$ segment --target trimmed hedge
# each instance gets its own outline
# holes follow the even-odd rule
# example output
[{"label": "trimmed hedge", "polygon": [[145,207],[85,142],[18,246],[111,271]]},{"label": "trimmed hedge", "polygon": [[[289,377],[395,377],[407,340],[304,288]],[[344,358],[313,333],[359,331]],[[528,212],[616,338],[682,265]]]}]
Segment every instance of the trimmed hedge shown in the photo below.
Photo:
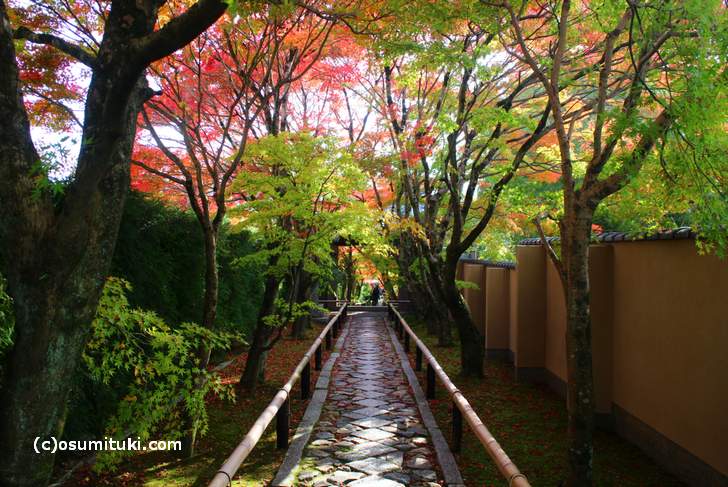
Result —
[{"label": "trimmed hedge", "polygon": [[[132,306],[154,311],[169,324],[201,321],[204,284],[204,253],[203,240],[199,225],[193,214],[164,204],[136,192],[131,192],[126,204],[110,274],[128,281],[134,286],[128,300]],[[220,284],[217,326],[221,328],[247,333],[254,326],[263,286],[260,271],[251,265],[244,267],[234,263],[235,259],[255,251],[255,246],[248,232],[233,234],[223,228],[219,243],[218,261]]]}]

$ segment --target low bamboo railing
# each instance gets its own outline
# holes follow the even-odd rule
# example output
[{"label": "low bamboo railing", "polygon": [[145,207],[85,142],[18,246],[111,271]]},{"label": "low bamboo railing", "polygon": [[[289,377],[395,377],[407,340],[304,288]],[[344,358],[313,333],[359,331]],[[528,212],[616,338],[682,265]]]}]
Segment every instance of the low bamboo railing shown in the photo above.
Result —
[{"label": "low bamboo railing", "polygon": [[330,320],[303,357],[286,383],[282,386],[242,440],[226,460],[209,483],[207,487],[225,487],[231,485],[234,477],[240,466],[245,460],[259,441],[268,425],[276,417],[276,440],[277,448],[282,449],[288,447],[290,424],[290,408],[289,395],[296,382],[301,378],[301,395],[303,399],[309,399],[311,388],[311,379],[310,366],[313,358],[315,370],[322,370],[322,344],[330,351],[333,346],[333,339],[337,336],[346,317],[348,304],[344,303],[338,311]]},{"label": "low bamboo railing", "polygon": [[463,418],[467,424],[483,446],[510,487],[530,487],[528,480],[519,470],[486,427],[467,400],[450,379],[426,346],[418,337],[402,317],[394,305],[387,303],[389,316],[399,337],[403,340],[405,353],[410,353],[410,341],[414,341],[416,353],[415,364],[416,371],[421,371],[423,357],[427,362],[427,376],[426,395],[428,399],[435,399],[435,382],[436,376],[445,388],[453,401],[452,416],[452,436],[453,450],[459,452],[461,447]]}]

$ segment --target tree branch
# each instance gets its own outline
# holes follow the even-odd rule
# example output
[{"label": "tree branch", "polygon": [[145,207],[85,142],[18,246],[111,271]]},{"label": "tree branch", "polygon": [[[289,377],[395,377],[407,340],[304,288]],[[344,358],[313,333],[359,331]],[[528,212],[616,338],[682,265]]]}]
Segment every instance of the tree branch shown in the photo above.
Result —
[{"label": "tree branch", "polygon": [[540,222],[543,216],[539,215],[532,220],[536,228],[543,246],[546,250],[549,257],[557,270],[561,282],[565,291],[566,289],[566,274],[561,260],[556,253],[545,235]]},{"label": "tree branch", "polygon": [[92,69],[96,67],[96,57],[79,46],[69,42],[55,35],[44,33],[36,33],[25,27],[21,26],[13,32],[14,39],[24,39],[37,44],[48,45],[54,47],[77,60]]},{"label": "tree branch", "polygon": [[186,11],[169,22],[162,28],[134,41],[133,46],[137,50],[142,62],[146,65],[167,56],[191,42],[202,32],[216,22],[218,18],[222,16],[228,5],[224,0],[199,0]]}]

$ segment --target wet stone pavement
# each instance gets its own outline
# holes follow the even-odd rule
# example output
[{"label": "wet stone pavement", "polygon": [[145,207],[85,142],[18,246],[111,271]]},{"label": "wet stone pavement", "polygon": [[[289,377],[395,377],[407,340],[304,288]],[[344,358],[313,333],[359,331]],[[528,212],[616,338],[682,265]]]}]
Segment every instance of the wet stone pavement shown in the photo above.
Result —
[{"label": "wet stone pavement", "polygon": [[354,487],[438,486],[443,484],[428,432],[423,423],[382,316],[364,314],[351,316],[348,335],[329,385],[329,394],[320,419],[304,452],[296,484],[319,487],[344,485]]}]

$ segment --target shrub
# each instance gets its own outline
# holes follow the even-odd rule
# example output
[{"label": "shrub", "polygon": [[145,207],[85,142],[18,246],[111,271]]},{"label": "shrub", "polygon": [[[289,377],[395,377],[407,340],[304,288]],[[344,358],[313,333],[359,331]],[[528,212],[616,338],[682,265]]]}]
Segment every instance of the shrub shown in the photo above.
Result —
[{"label": "shrub", "polygon": [[[122,440],[130,436],[144,442],[159,434],[166,439],[181,438],[183,417],[193,418],[194,425],[200,434],[206,433],[208,419],[204,398],[209,392],[224,398],[233,398],[232,388],[222,384],[218,375],[199,368],[196,353],[199,347],[206,346],[215,349],[228,349],[234,335],[224,332],[213,332],[192,323],[184,323],[175,328],[170,327],[156,313],[131,307],[125,294],[132,289],[127,281],[111,277],[106,283],[92,327],[92,335],[86,347],[83,358],[88,376],[93,383],[108,386],[122,379],[123,389],[115,411],[107,421],[104,434],[112,438]],[[106,469],[114,465],[126,452],[115,451],[99,453],[97,468]]]}]

